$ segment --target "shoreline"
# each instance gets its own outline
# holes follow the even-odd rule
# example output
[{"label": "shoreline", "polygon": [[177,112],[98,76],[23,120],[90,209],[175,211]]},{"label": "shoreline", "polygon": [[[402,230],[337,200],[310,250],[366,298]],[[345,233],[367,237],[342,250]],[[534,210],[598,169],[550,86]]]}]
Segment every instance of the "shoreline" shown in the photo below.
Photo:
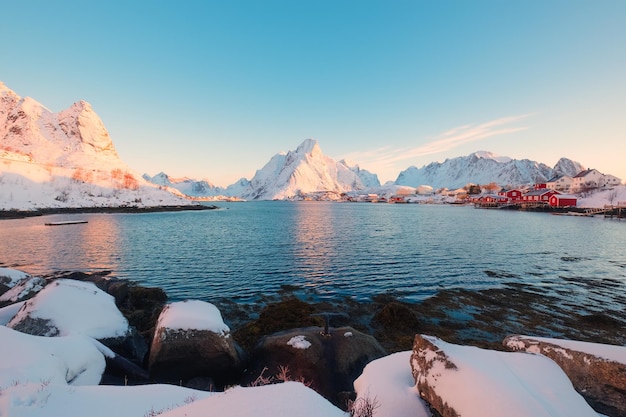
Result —
[{"label": "shoreline", "polygon": [[160,206],[150,206],[146,207],[130,206],[104,207],[77,207],[55,208],[45,208],[33,210],[0,210],[0,220],[19,219],[42,216],[60,214],[106,214],[127,213],[131,214],[140,213],[192,211],[214,210],[220,208],[214,205],[207,205],[196,204],[192,205]]},{"label": "shoreline", "polygon": [[[276,292],[264,294],[254,303],[239,302],[230,298],[216,295],[210,299],[202,297],[196,299],[214,304],[221,312],[235,339],[248,351],[262,337],[276,332],[314,325],[323,326],[323,320],[315,315],[330,313],[336,315],[331,322],[331,327],[350,326],[377,339],[389,353],[410,350],[415,334],[430,334],[452,343],[500,350],[502,339],[511,334],[522,334],[626,346],[626,311],[608,307],[600,308],[592,303],[578,303],[568,299],[566,294],[549,294],[533,284],[510,281],[490,288],[482,289],[442,288],[431,296],[416,302],[405,301],[392,293],[379,294],[368,300],[356,300],[346,296],[323,300],[316,299],[312,294],[302,293],[299,287],[284,286]],[[102,278],[107,284],[102,289],[112,294],[107,287],[115,282],[134,288],[144,297],[154,292],[162,294],[164,304],[184,300],[172,299],[160,286],[151,286],[111,275],[110,271],[86,272],[65,270],[39,275],[47,281],[63,278],[98,281]],[[598,287],[614,288],[614,282],[608,279],[593,284]],[[146,331],[156,323],[144,323],[139,328]],[[0,262],[0,267],[14,268]],[[153,335],[149,334],[146,339],[150,341]],[[133,321],[129,314],[127,318],[134,325]]]},{"label": "shoreline", "polygon": [[[241,304],[224,297],[201,301],[211,303],[216,307],[241,358],[249,364],[246,372],[235,368],[224,374],[217,373],[214,377],[191,377],[185,380],[184,386],[199,389],[218,387],[218,392],[232,382],[244,386],[252,386],[273,363],[275,351],[264,359],[258,348],[266,340],[286,334],[316,333],[327,325],[324,336],[334,332],[346,335],[345,329],[373,340],[383,357],[414,350],[416,335],[427,335],[443,342],[466,347],[472,346],[493,351],[511,351],[505,341],[512,335],[523,335],[528,338],[548,338],[622,346],[626,345],[626,312],[607,309],[570,309],[560,303],[558,297],[548,296],[532,285],[509,282],[501,286],[483,290],[443,288],[430,298],[414,304],[401,301],[392,294],[379,294],[370,301],[358,301],[343,297],[330,301],[314,301],[294,295],[293,288],[284,288],[279,292],[268,294],[257,304]],[[147,359],[154,348],[155,333],[163,310],[170,301],[165,291],[158,287],[147,287],[131,280],[117,278],[106,272],[98,273],[64,272],[41,277],[49,284],[57,278],[91,282],[114,299],[116,307],[136,333],[137,350],[122,344],[108,360],[98,385],[149,385],[155,383],[170,383],[171,376],[153,374]],[[322,384],[325,376],[314,372],[307,380],[320,382],[315,391],[339,408],[359,392]],[[332,374],[335,381],[344,381],[339,374]],[[141,349],[140,339],[144,339],[147,350]],[[604,397],[603,390],[600,396],[588,396],[592,400]],[[36,291],[24,297],[23,301],[35,296]],[[183,386],[183,377],[175,379]],[[301,364],[294,358],[293,364]],[[370,358],[363,366],[375,359]]]}]

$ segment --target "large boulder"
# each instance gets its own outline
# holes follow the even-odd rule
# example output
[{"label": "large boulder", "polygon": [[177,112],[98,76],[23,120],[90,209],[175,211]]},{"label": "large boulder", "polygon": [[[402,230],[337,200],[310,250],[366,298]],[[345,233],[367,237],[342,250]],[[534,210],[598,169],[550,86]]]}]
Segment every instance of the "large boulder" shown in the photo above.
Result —
[{"label": "large boulder", "polygon": [[294,380],[303,382],[336,404],[340,403],[340,393],[353,391],[353,381],[360,375],[366,364],[385,355],[385,351],[373,337],[362,333],[350,327],[330,328],[327,334],[319,326],[287,330],[263,337],[256,346],[252,354],[253,364],[247,377],[247,383],[254,384],[272,382],[276,380]]},{"label": "large boulder", "polygon": [[189,300],[168,304],[160,314],[149,355],[149,368],[151,376],[158,380],[177,383],[191,381],[195,383],[205,377],[207,381],[213,380],[217,388],[236,381],[245,368],[245,355],[242,350],[230,336],[230,329],[223,321],[220,311],[212,304],[196,300]]},{"label": "large boulder", "polygon": [[88,336],[98,340],[115,351],[141,362],[147,351],[147,347],[141,337],[129,326],[128,322],[116,307],[113,297],[99,289],[93,283],[64,279],[59,279],[50,283],[34,297],[27,301],[14,317],[8,322],[7,326],[24,333],[41,336],[58,336],[81,335]]},{"label": "large boulder", "polygon": [[598,412],[615,417],[626,417],[626,347],[575,341],[533,337],[516,335],[511,335],[504,339],[503,344],[508,348],[515,351],[523,351],[541,354],[555,361],[567,375],[575,388]]},{"label": "large boulder", "polygon": [[519,417],[563,417],[582,416],[597,417],[596,413],[574,389],[570,381],[560,368],[551,360],[542,356],[516,352],[505,352],[481,349],[476,347],[449,344],[435,337],[416,335],[411,360],[412,371],[415,382],[421,396],[443,417],[473,417],[496,416]]}]

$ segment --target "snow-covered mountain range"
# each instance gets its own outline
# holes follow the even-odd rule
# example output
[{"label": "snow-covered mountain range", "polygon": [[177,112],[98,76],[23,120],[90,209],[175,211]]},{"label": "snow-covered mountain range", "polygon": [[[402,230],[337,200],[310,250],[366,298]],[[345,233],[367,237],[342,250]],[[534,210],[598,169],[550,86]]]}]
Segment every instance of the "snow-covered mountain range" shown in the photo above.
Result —
[{"label": "snow-covered mountain range", "polygon": [[[206,179],[172,178],[162,172],[154,176],[140,176],[119,158],[112,141],[102,121],[87,102],[81,101],[58,113],[54,113],[33,99],[20,97],[0,81],[0,205],[0,209],[33,209],[47,207],[149,206],[190,204],[182,197],[203,198],[235,197],[250,200],[291,199],[316,194],[367,193],[382,189],[377,175],[360,168],[357,164],[343,160],[337,161],[325,155],[315,139],[306,139],[294,151],[276,153],[251,179],[243,178],[225,188],[216,186]],[[494,182],[502,186],[516,186],[546,181],[557,175],[574,176],[585,168],[579,163],[562,157],[554,167],[526,159],[518,160],[494,155],[488,152],[477,152],[469,155],[432,163],[421,168],[410,167],[401,172],[394,183],[383,186],[391,189],[395,186],[446,188],[458,188],[470,184],[486,184]]]},{"label": "snow-covered mountain range", "polygon": [[340,193],[344,192],[357,191],[380,186],[377,175],[362,169],[356,164],[343,160],[338,162],[324,154],[316,140],[312,139],[305,139],[295,151],[281,152],[273,156],[265,166],[257,171],[251,180],[243,178],[226,188],[216,187],[206,180],[180,179],[173,179],[163,172],[151,177],[145,173],[144,178],[156,184],[174,188],[187,195],[194,197],[209,197],[221,195],[231,197],[239,197],[250,200],[262,200],[287,199],[302,195],[321,192]]},{"label": "snow-covered mountain range", "polygon": [[[313,193],[328,192],[338,193],[358,191],[380,193],[381,186],[377,176],[353,163],[343,160],[338,162],[323,154],[317,142],[312,139],[307,139],[294,151],[277,153],[250,181],[244,178],[226,188],[217,187],[204,180],[194,180],[187,178],[180,180],[171,180],[164,172],[152,177],[144,175],[146,179],[160,185],[176,188],[184,194],[196,197],[205,196],[235,196],[247,199],[286,199]],[[466,156],[448,159],[442,163],[434,162],[421,168],[411,167],[401,172],[394,183],[383,186],[391,189],[395,186],[407,186],[415,188],[426,185],[435,188],[459,188],[469,184],[486,184],[494,182],[502,186],[510,185],[515,186],[544,182],[557,175],[574,176],[585,169],[581,164],[566,158],[561,158],[554,167],[526,159],[518,160],[484,151],[479,151]]]},{"label": "snow-covered mountain range", "polygon": [[0,209],[11,209],[28,210],[40,208],[67,207],[154,206],[190,204],[178,192],[172,193],[144,180],[119,158],[112,141],[102,121],[87,102],[81,101],[58,113],[54,113],[30,97],[22,98],[0,81]]},{"label": "snow-covered mountain range", "polygon": [[190,197],[214,197],[224,195],[227,193],[226,189],[222,187],[216,186],[206,179],[197,180],[186,177],[182,178],[173,178],[163,172],[161,172],[153,176],[147,174],[143,174],[143,178],[147,181],[157,185],[180,191],[183,194]]},{"label": "snow-covered mountain range", "polygon": [[553,168],[541,163],[527,159],[519,160],[503,157],[499,157],[489,152],[481,151],[466,156],[448,159],[441,163],[433,162],[421,168],[413,166],[401,172],[397,178],[395,184],[415,187],[426,184],[436,188],[461,188],[469,183],[478,184],[487,184],[493,182],[503,186],[510,185],[515,186],[545,182],[557,175],[575,176],[585,168],[579,163],[562,157]]}]

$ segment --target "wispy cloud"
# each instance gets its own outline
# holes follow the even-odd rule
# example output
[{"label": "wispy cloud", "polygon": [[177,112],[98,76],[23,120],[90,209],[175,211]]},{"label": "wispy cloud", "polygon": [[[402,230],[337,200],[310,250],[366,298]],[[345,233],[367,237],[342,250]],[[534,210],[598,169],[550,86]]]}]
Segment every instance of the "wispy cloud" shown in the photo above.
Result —
[{"label": "wispy cloud", "polygon": [[410,147],[394,148],[389,146],[367,151],[351,153],[348,158],[375,172],[380,171],[387,171],[400,162],[413,160],[423,156],[449,151],[463,144],[475,142],[495,136],[508,134],[525,130],[526,126],[511,126],[511,125],[528,117],[530,115],[520,115],[501,118],[478,124],[469,124],[453,128],[441,134],[429,142],[416,147]]}]

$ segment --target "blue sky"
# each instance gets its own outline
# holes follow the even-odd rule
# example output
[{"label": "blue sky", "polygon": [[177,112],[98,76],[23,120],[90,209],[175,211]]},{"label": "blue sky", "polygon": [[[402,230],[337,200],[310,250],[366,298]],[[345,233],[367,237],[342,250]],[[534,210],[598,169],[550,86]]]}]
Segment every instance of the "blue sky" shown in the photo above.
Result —
[{"label": "blue sky", "polygon": [[0,80],[21,96],[30,96],[57,112],[82,99],[88,101],[103,120],[121,157],[138,172],[207,178],[218,185],[229,185],[241,177],[249,178],[277,152],[295,149],[305,138],[316,138],[324,153],[336,159],[348,158],[380,176],[381,181],[394,180],[401,170],[483,150],[519,159],[526,158],[552,165],[562,156],[626,180],[626,1],[531,0],[519,1],[270,1],[58,1],[3,2],[0,6]]}]

